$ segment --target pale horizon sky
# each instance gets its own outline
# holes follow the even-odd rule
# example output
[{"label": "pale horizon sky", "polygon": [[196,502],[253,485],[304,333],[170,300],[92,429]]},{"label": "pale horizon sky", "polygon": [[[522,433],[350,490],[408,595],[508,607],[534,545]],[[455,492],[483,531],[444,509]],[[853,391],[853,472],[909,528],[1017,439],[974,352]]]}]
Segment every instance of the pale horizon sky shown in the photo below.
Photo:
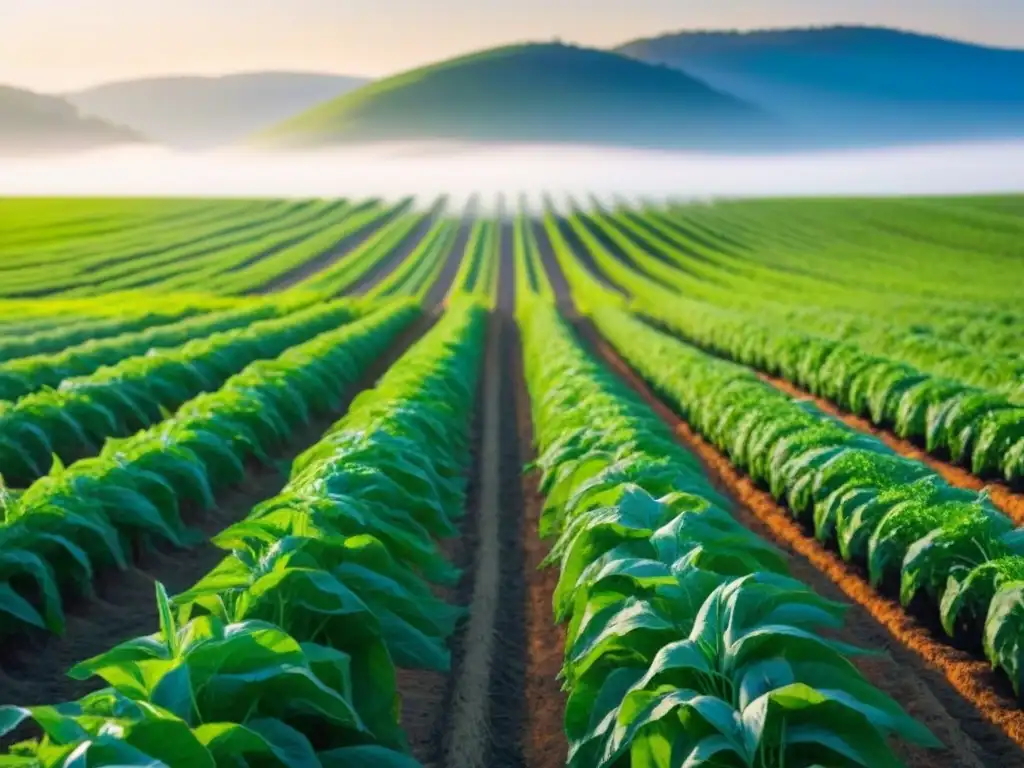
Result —
[{"label": "pale horizon sky", "polygon": [[114,80],[173,74],[216,74],[269,69],[306,70],[378,77],[462,53],[506,43],[556,38],[593,47],[609,47],[632,39],[685,29],[750,28],[850,23],[892,26],[992,45],[1024,48],[1024,0],[521,0],[500,4],[487,0],[286,0],[149,0],[0,0],[0,83],[55,93]]}]

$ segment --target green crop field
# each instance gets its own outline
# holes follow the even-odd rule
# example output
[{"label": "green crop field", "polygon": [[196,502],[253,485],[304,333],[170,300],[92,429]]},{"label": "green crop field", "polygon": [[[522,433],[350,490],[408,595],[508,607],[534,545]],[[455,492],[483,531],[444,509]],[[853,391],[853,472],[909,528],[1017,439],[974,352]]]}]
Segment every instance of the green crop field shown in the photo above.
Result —
[{"label": "green crop field", "polygon": [[536,210],[502,201],[494,211],[409,199],[0,199],[0,766],[83,768],[105,766],[362,768],[567,766],[590,768],[1008,767],[1024,763],[1024,291],[1024,197],[776,199],[630,205],[577,200]]}]

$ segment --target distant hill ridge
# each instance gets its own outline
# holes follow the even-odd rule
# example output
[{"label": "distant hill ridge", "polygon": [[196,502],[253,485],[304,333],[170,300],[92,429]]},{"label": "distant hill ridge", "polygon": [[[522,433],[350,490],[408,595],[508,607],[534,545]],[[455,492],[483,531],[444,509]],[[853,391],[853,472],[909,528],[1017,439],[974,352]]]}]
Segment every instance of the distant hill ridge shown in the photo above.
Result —
[{"label": "distant hill ridge", "polygon": [[75,106],[63,99],[9,86],[0,85],[0,154],[23,154],[35,152],[74,151],[121,144],[145,142],[145,136],[135,131],[101,119],[83,116]]},{"label": "distant hill ridge", "polygon": [[936,33],[926,33],[908,28],[863,24],[814,24],[801,26],[769,27],[745,29],[724,29],[720,28],[682,29],[636,39],[615,48],[621,49],[627,46],[655,41],[687,39],[712,43],[717,47],[725,40],[739,43],[773,41],[789,45],[795,40],[815,40],[830,44],[840,41],[862,40],[866,38],[887,37],[892,40],[914,39],[994,51],[1019,51],[1024,50],[1010,46],[997,46]]},{"label": "distant hill ridge", "polygon": [[556,43],[529,43],[500,47],[450,59],[373,82],[354,77],[310,72],[258,72],[211,77],[160,77],[112,83],[51,98],[11,88],[0,89],[0,145],[17,148],[72,149],[148,138],[175,147],[201,149],[243,144],[272,148],[304,148],[365,141],[435,139],[478,142],[536,142],[754,151],[1024,137],[1024,50],[993,47],[891,28],[841,25],[744,31],[683,31],[632,41],[610,52]]},{"label": "distant hill ridge", "polygon": [[367,83],[365,78],[321,73],[268,71],[216,76],[175,76],[148,78],[109,83],[65,95],[69,100],[86,112],[135,127],[153,138],[169,145],[190,148],[208,148],[230,144],[254,132]]},{"label": "distant hill ridge", "polygon": [[838,140],[871,137],[920,139],[982,135],[1024,135],[1024,51],[986,46],[891,28],[863,26],[836,26],[765,30],[680,32],[629,42],[615,50],[642,61],[678,68],[792,121]]},{"label": "distant hill ridge", "polygon": [[259,144],[283,147],[307,147],[368,140],[435,139],[490,141],[567,142],[671,147],[735,145],[769,132],[774,127],[768,114],[685,73],[666,67],[654,66],[609,52],[554,43],[531,43],[491,49],[441,62],[374,82],[338,99],[326,102],[257,136]]}]

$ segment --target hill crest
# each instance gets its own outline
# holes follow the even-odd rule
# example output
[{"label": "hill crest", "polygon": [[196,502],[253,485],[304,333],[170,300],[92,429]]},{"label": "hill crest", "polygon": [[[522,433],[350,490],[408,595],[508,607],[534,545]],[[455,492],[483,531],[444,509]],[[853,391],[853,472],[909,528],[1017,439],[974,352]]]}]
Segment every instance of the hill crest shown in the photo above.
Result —
[{"label": "hill crest", "polygon": [[697,43],[723,43],[728,42],[747,43],[755,41],[791,43],[797,40],[819,40],[829,43],[887,39],[895,41],[912,41],[943,44],[997,52],[1022,52],[1018,48],[992,45],[939,34],[925,33],[907,28],[854,24],[833,24],[783,27],[770,27],[750,29],[684,29],[638,38],[617,46],[613,50],[619,51],[641,44],[670,40],[686,40]]},{"label": "hill crest", "polygon": [[479,51],[443,61],[380,80],[288,120],[256,138],[259,142],[279,146],[303,146],[388,139],[444,139],[486,141],[621,144],[664,146],[707,145],[736,139],[771,121],[757,109],[673,68],[643,63],[615,53],[557,43],[524,43]]}]

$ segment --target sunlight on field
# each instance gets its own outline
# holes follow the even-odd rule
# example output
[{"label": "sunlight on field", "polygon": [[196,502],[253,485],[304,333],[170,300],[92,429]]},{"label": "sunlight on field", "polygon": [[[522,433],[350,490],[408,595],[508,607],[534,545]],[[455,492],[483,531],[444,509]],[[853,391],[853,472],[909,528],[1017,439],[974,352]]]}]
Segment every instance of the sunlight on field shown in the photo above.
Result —
[{"label": "sunlight on field", "polygon": [[116,149],[73,156],[8,160],[0,168],[0,195],[254,195],[284,197],[373,195],[391,199],[413,194],[425,198],[447,193],[455,204],[475,193],[493,199],[497,194],[526,195],[537,202],[545,191],[555,197],[595,195],[600,198],[654,199],[752,195],[950,193],[1024,191],[1024,142],[1017,142],[777,155],[732,156],[580,147],[507,146],[503,147],[443,144],[386,144],[317,153],[262,155],[237,153],[183,154],[161,149]]}]

